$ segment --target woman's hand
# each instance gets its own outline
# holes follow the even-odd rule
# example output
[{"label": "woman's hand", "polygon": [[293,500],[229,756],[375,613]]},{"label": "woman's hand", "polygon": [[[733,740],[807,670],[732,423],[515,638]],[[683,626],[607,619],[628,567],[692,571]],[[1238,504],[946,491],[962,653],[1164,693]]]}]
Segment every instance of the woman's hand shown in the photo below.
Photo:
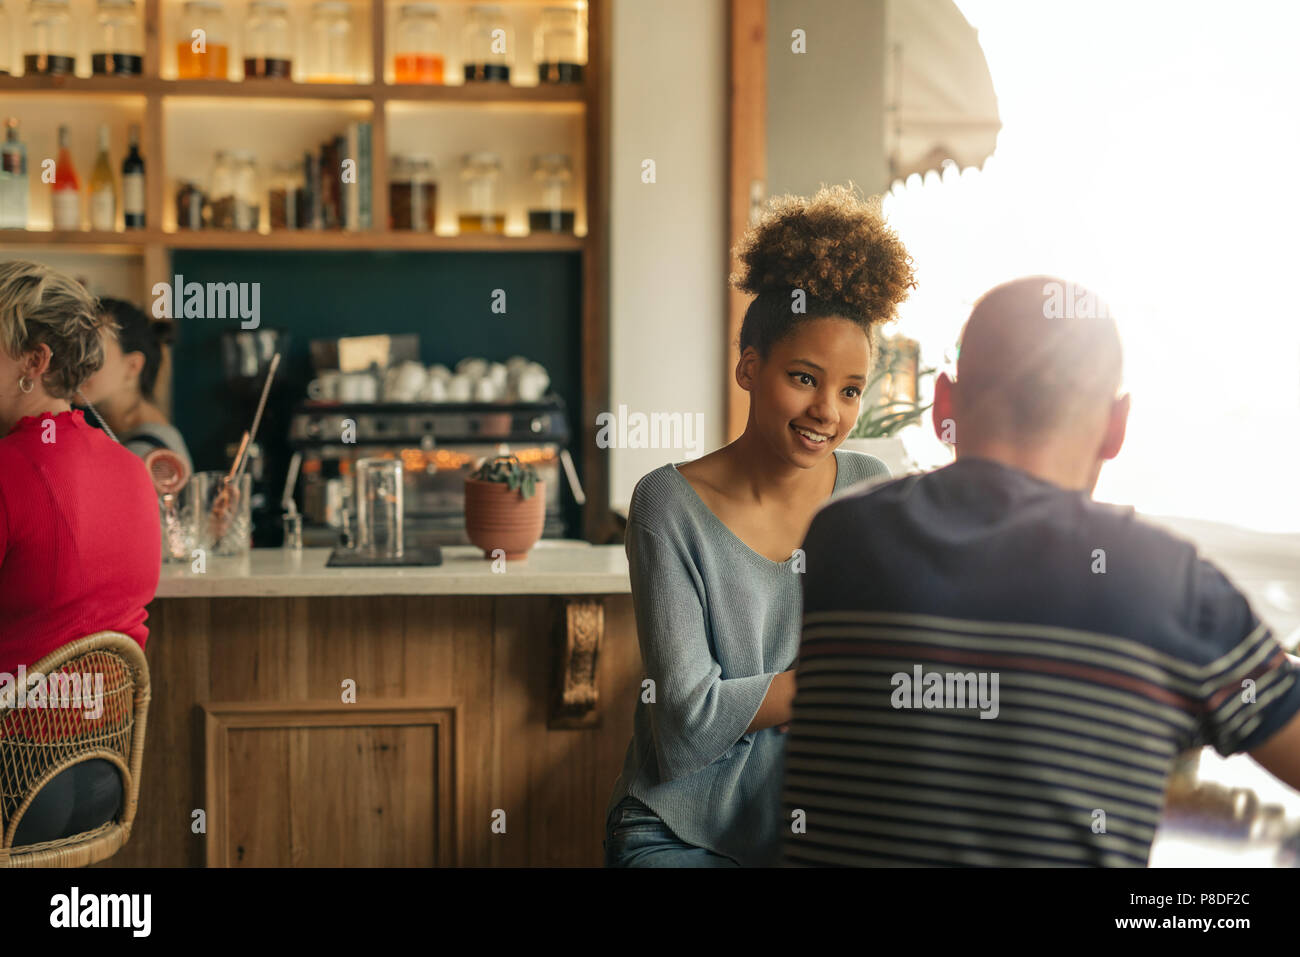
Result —
[{"label": "woman's hand", "polygon": [[788,732],[790,726],[790,722],[786,722],[780,724],[776,726],[776,731],[779,733],[784,733]]}]

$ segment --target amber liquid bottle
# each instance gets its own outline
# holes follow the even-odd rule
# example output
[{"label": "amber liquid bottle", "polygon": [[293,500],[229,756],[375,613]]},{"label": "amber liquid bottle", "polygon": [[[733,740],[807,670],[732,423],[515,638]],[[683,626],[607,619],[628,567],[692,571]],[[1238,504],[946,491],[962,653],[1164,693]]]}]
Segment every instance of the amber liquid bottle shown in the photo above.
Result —
[{"label": "amber liquid bottle", "polygon": [[183,40],[177,43],[177,79],[208,79],[227,80],[228,74],[229,45],[222,43],[209,42],[203,51],[196,52],[191,41]]},{"label": "amber liquid bottle", "polygon": [[414,54],[397,54],[394,58],[395,82],[399,84],[444,84],[444,59],[441,55],[412,53]]}]

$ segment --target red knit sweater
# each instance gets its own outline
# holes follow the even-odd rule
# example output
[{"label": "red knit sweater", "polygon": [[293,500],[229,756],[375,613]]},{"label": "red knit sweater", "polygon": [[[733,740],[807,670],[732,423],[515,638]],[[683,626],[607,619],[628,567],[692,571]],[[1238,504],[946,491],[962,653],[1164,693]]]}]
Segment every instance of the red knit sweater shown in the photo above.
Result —
[{"label": "red knit sweater", "polygon": [[144,646],[147,636],[145,605],[153,599],[159,581],[161,550],[158,500],[142,460],[85,422],[82,412],[75,411],[24,417],[0,442],[0,673],[15,674],[19,664],[30,666],[61,645],[101,630],[122,631]]}]

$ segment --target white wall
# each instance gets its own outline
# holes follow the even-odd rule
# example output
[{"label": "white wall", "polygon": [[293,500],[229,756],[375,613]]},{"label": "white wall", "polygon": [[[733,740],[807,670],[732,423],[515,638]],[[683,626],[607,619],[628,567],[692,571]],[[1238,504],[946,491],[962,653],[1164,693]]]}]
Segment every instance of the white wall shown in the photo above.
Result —
[{"label": "white wall", "polygon": [[[610,412],[625,404],[629,411],[703,413],[703,452],[723,444],[726,283],[726,3],[722,0],[616,0],[612,4],[610,191]],[[610,500],[614,507],[626,507],[637,479],[660,465],[693,457],[682,449],[611,449]],[[647,157],[657,164],[657,183],[642,184],[640,166]]]},{"label": "white wall", "polygon": [[[769,195],[788,193],[811,195],[822,185],[853,183],[868,195],[886,190],[889,185],[884,133],[885,0],[768,0],[768,108],[766,133]],[[792,53],[792,31],[797,28],[805,31],[807,48],[803,54]]]}]

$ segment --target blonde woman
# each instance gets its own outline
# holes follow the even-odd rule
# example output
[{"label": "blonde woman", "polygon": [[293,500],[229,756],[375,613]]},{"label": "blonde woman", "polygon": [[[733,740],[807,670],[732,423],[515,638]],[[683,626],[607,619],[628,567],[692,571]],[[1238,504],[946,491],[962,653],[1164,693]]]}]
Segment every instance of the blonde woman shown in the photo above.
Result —
[{"label": "blonde woman", "polygon": [[[102,320],[95,299],[74,280],[37,263],[18,261],[0,264],[0,672],[11,684],[19,666],[29,666],[65,644],[103,629],[125,633],[143,645],[147,637],[145,605],[154,597],[160,573],[159,503],[142,460],[84,421],[69,402],[103,361]],[[121,796],[121,783],[114,765],[97,759],[79,764],[57,776],[43,788],[19,823],[16,846],[68,837],[114,819]]]}]

